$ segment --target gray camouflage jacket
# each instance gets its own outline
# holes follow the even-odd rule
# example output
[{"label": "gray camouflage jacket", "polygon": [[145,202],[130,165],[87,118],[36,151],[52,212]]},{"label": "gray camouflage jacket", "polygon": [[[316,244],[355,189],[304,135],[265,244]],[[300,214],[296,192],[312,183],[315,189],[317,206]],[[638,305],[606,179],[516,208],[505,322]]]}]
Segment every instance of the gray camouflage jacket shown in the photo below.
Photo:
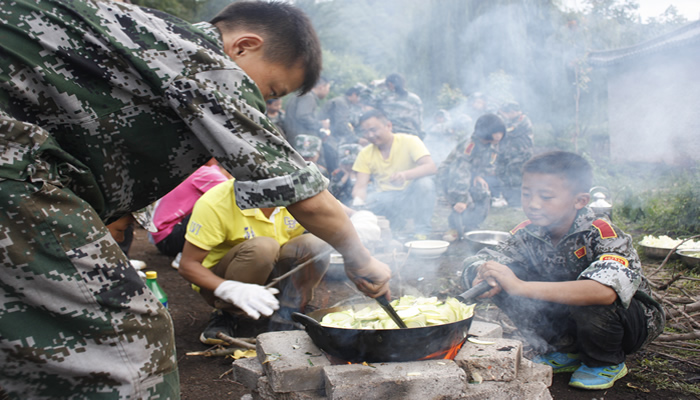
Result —
[{"label": "gray camouflage jacket", "polygon": [[312,196],[324,189],[327,183],[315,166],[306,163],[274,129],[263,113],[265,109],[263,98],[256,85],[224,52],[219,30],[207,23],[193,25],[164,13],[123,3],[67,0],[21,1],[0,2],[0,179],[39,181],[58,176],[66,185],[91,204],[106,221],[143,207],[165,194],[213,156],[235,177],[237,202],[243,208],[287,205]]},{"label": "gray camouflage jacket", "polygon": [[476,255],[465,259],[463,263],[467,280],[471,284],[479,266],[487,260],[493,260],[510,267],[520,279],[530,281],[571,281],[581,279],[592,279],[615,290],[623,307],[628,308],[633,297],[638,298],[646,308],[650,340],[657,337],[663,330],[665,318],[660,305],[652,298],[649,283],[642,274],[641,263],[632,242],[632,238],[605,219],[596,219],[594,212],[585,206],[578,214],[568,234],[555,247],[545,230],[526,221],[515,227],[511,232],[512,236],[506,241],[491,249],[483,249]]}]

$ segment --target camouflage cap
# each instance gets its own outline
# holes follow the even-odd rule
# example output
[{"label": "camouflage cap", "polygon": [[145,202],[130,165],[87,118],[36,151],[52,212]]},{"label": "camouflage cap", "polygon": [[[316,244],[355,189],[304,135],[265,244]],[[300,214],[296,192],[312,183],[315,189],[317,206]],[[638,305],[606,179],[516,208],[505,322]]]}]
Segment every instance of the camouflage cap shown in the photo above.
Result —
[{"label": "camouflage cap", "polygon": [[350,165],[354,163],[357,156],[363,147],[358,144],[345,144],[338,147],[338,158],[340,163],[346,165]]},{"label": "camouflage cap", "polygon": [[300,153],[302,157],[312,157],[320,154],[322,147],[322,142],[320,138],[315,136],[307,135],[298,135],[295,139],[294,147]]}]

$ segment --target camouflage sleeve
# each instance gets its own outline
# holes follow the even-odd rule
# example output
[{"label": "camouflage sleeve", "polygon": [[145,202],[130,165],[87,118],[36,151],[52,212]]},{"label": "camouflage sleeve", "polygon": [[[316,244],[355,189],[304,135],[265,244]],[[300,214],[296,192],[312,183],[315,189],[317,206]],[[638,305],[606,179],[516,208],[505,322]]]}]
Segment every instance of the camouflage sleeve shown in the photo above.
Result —
[{"label": "camouflage sleeve", "polygon": [[519,250],[523,245],[522,240],[515,236],[511,236],[509,239],[493,248],[485,248],[479,251],[476,255],[467,258],[462,262],[463,269],[463,280],[470,288],[472,282],[476,276],[479,268],[485,261],[494,261],[507,266],[519,265],[526,261],[521,255],[525,253]]},{"label": "camouflage sleeve", "polygon": [[587,247],[592,249],[594,261],[580,274],[579,278],[591,279],[614,289],[624,307],[628,307],[632,298],[642,282],[641,263],[632,242],[631,237],[608,223],[600,224],[598,220],[592,225],[601,224],[599,229],[592,229],[591,233],[587,238]]},{"label": "camouflage sleeve", "polygon": [[237,179],[235,188],[236,200],[241,208],[251,208],[285,206],[316,195],[327,187],[327,181],[313,164],[307,164],[285,139],[275,133],[270,123],[261,111],[242,99],[246,91],[258,91],[239,68],[220,68],[213,70],[198,72],[190,76],[182,76],[173,80],[166,93],[172,107],[188,125],[211,154]]}]

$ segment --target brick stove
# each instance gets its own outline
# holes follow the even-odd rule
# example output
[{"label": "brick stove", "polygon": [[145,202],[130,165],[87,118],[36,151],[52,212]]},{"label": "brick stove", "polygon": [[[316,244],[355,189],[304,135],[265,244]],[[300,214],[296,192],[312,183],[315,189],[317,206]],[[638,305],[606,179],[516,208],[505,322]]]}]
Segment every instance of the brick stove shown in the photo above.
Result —
[{"label": "brick stove", "polygon": [[469,334],[492,344],[477,344],[467,341],[453,360],[438,359],[421,361],[360,364],[334,363],[315,345],[305,331],[289,331],[264,333],[257,337],[257,358],[241,359],[233,363],[234,379],[255,393],[254,397],[264,400],[344,400],[357,399],[370,400],[491,399],[552,399],[548,389],[552,381],[552,368],[534,363],[522,357],[522,343],[515,340],[503,339],[500,326],[474,320]]}]

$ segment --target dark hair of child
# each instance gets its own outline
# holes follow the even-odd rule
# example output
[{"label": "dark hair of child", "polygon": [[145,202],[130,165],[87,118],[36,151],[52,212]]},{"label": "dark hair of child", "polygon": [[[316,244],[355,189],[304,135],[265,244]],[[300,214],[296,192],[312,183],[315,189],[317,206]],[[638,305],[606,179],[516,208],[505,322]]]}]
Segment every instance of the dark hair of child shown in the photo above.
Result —
[{"label": "dark hair of child", "polygon": [[561,176],[570,184],[574,193],[588,193],[592,185],[593,177],[592,167],[589,162],[578,154],[564,151],[552,151],[535,156],[525,163],[523,167],[523,174],[527,173],[542,174],[549,174]]},{"label": "dark hair of child", "polygon": [[314,87],[320,76],[322,68],[322,60],[321,45],[311,22],[304,12],[290,4],[277,1],[270,2],[256,1],[239,1],[230,4],[217,14],[210,22],[223,32],[229,32],[244,29],[259,34],[265,41],[265,51],[264,56],[267,61],[292,66],[300,63],[304,69],[304,80],[300,89],[300,94],[306,93]]},{"label": "dark hair of child", "polygon": [[497,115],[493,114],[485,114],[480,117],[476,120],[473,136],[474,138],[488,140],[493,140],[492,135],[496,133],[501,133],[505,136],[506,132],[506,128],[504,123],[502,119]]}]

